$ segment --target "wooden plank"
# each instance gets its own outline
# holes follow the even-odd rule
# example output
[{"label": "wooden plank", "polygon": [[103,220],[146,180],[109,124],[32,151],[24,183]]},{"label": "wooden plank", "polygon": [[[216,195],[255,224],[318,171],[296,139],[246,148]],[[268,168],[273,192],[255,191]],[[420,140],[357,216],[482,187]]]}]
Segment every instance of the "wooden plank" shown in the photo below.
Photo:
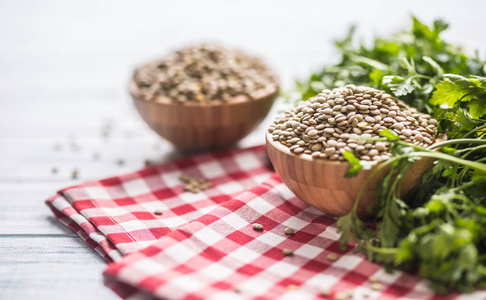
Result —
[{"label": "wooden plank", "polygon": [[39,182],[35,183],[30,183],[0,182],[0,236],[5,235],[30,235],[34,234],[39,235],[53,235],[78,236],[73,231],[60,223],[53,215],[43,201],[58,189],[67,184],[65,183],[43,183]]},{"label": "wooden plank", "polygon": [[[43,129],[58,128],[62,132],[72,128],[87,129],[99,129],[109,120],[116,116],[120,121],[120,125],[129,128],[133,126],[133,122],[141,123],[132,106],[131,100],[126,97],[120,98],[115,101],[96,101],[86,103],[85,99],[73,98],[67,98],[62,101],[54,103],[49,101],[45,101],[50,95],[39,97],[38,102],[28,102],[30,103],[11,101],[2,103],[2,109],[0,112],[0,128],[21,128],[26,129],[39,128]],[[23,133],[29,135],[28,130]]]},{"label": "wooden plank", "polygon": [[[103,139],[105,132],[109,132],[110,136],[127,139],[132,138],[145,138],[149,137],[160,139],[156,134],[150,131],[136,111],[129,99],[86,103],[81,101],[67,99],[63,102],[55,103],[39,99],[40,102],[29,103],[17,102],[3,103],[0,112],[0,143],[16,140],[23,140],[27,141],[40,139],[61,140],[81,138],[90,139]],[[278,109],[283,107],[281,102],[277,101],[277,104],[264,122],[269,123],[275,115]],[[0,93],[0,100],[3,94]]]},{"label": "wooden plank", "polygon": [[112,291],[103,286],[101,274],[106,265],[105,261],[93,250],[86,245],[81,239],[68,237],[50,237],[46,238],[32,237],[0,237],[0,287],[0,299],[119,299]]},{"label": "wooden plank", "polygon": [[[53,139],[19,139],[9,140],[9,148],[0,148],[0,234],[73,234],[70,230],[57,222],[44,204],[44,200],[62,188],[88,180],[92,180],[134,171],[144,166],[144,159],[160,162],[168,161],[181,156],[169,144],[160,141],[158,137],[143,138],[139,137],[131,139],[115,138],[106,142],[93,138],[79,143],[83,147],[77,152],[73,152],[68,142],[63,143],[64,148],[60,151],[53,151]],[[261,143],[266,125],[262,125],[258,130],[242,141],[242,147],[253,146]],[[79,169],[79,178],[72,180],[71,175],[73,169]],[[100,152],[100,157],[97,161],[92,158],[93,152]],[[59,168],[57,175],[51,172],[53,167]],[[123,166],[116,163],[121,157],[124,161]],[[154,145],[160,146],[155,149]]]},{"label": "wooden plank", "polygon": [[[129,129],[123,128],[116,123],[110,131],[108,139],[104,137],[101,130],[93,130],[85,136],[70,138],[63,134],[62,128],[58,137],[49,134],[47,138],[34,137],[30,138],[0,138],[0,144],[6,146],[0,148],[0,181],[30,181],[34,180],[55,181],[69,179],[73,169],[78,168],[82,179],[95,179],[135,170],[143,167],[146,159],[157,162],[162,162],[172,160],[183,156],[167,142],[152,132],[142,124]],[[264,143],[264,133],[272,118],[270,115],[260,127],[241,142],[239,146],[246,147]],[[57,175],[51,172],[55,166],[58,170]],[[117,163],[120,159],[124,162],[122,166]],[[278,110],[277,106],[271,113],[272,115]],[[93,159],[96,152],[100,158]],[[56,146],[60,146],[60,150],[56,150]]]}]

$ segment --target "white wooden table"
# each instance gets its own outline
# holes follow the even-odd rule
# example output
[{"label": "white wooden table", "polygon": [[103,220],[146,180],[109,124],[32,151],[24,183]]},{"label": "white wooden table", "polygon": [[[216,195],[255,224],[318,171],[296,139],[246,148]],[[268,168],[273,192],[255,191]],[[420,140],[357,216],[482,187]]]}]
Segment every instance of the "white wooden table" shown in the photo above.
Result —
[{"label": "white wooden table", "polygon": [[[0,299],[116,299],[115,295],[103,286],[101,273],[106,263],[75,234],[57,222],[44,204],[44,200],[58,189],[79,182],[136,170],[148,159],[162,162],[179,156],[172,147],[149,130],[135,112],[126,91],[126,83],[134,66],[182,44],[195,41],[211,40],[242,48],[265,58],[281,75],[284,87],[288,87],[294,77],[316,69],[323,63],[337,60],[331,42],[333,38],[342,36],[352,22],[361,24],[359,33],[368,38],[374,33],[387,33],[407,24],[409,11],[429,22],[438,15],[454,24],[447,36],[472,48],[486,49],[486,20],[482,14],[486,9],[485,2],[471,1],[409,1],[405,3],[378,1],[328,3],[324,1],[242,1],[236,4],[225,1],[183,1],[179,2],[133,1],[129,3],[117,1],[0,1]],[[263,143],[263,130],[271,120],[267,119],[261,127],[241,143],[245,146]],[[79,179],[70,178],[74,169],[79,170]]]}]

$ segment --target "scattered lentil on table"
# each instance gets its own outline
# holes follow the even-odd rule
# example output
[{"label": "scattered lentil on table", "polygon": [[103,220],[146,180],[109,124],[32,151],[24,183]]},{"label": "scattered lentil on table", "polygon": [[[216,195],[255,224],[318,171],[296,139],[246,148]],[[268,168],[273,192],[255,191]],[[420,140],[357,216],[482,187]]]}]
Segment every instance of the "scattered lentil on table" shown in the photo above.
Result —
[{"label": "scattered lentil on table", "polygon": [[294,154],[308,154],[315,158],[323,158],[333,160],[344,160],[343,154],[346,150],[352,152],[361,160],[378,160],[390,158],[389,143],[380,141],[376,142],[364,139],[380,137],[379,133],[386,128],[396,132],[401,140],[420,146],[429,146],[435,142],[435,134],[437,130],[437,121],[427,114],[421,113],[414,108],[395,98],[383,91],[368,87],[348,85],[344,87],[331,90],[324,90],[316,96],[300,103],[296,107],[285,112],[285,116],[277,118],[268,130],[274,140],[288,147]]},{"label": "scattered lentil on table", "polygon": [[164,58],[149,63],[136,69],[133,78],[145,100],[149,101],[161,96],[180,102],[192,101],[201,102],[216,100],[230,100],[233,96],[244,95],[254,98],[254,94],[261,90],[277,86],[278,81],[276,75],[259,59],[239,51],[230,49],[214,44],[200,44],[183,48],[170,53]]},{"label": "scattered lentil on table", "polygon": [[151,166],[153,164],[151,160],[147,159],[145,159],[144,162],[144,166],[147,167]]}]

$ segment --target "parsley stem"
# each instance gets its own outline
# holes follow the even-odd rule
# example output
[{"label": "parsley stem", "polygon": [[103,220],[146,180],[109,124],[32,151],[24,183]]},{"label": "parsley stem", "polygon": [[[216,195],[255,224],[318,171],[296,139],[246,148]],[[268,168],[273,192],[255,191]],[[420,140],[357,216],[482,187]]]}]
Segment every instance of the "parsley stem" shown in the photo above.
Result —
[{"label": "parsley stem", "polygon": [[486,140],[482,139],[455,139],[453,140],[449,140],[442,142],[434,144],[426,148],[427,150],[431,150],[433,149],[442,147],[447,145],[456,144],[475,143],[486,144]]},{"label": "parsley stem", "polygon": [[486,125],[482,125],[482,126],[477,127],[465,134],[463,137],[466,137],[472,134],[473,133],[483,129],[486,129]]},{"label": "parsley stem", "polygon": [[411,77],[413,78],[417,78],[428,79],[432,79],[433,77],[421,74],[417,74]]},{"label": "parsley stem", "polygon": [[466,166],[479,171],[484,172],[486,173],[486,164],[476,162],[463,159],[450,155],[438,152],[415,152],[407,154],[410,157],[417,157],[415,156],[424,157],[429,157],[448,161]]},{"label": "parsley stem", "polygon": [[381,164],[376,166],[376,167],[368,177],[359,191],[352,211],[354,216],[357,216],[356,212],[357,212],[358,205],[366,186],[367,186],[374,176],[380,171],[395,161],[410,156],[407,154],[403,154],[391,158],[387,160]]},{"label": "parsley stem", "polygon": [[[462,159],[446,154],[438,152],[430,151],[423,151],[421,152],[415,152],[399,155],[391,158],[376,167],[368,177],[359,191],[352,211],[354,216],[357,216],[357,210],[359,202],[366,187],[374,176],[380,171],[392,163],[403,158],[412,157],[429,157],[448,161],[463,165],[482,172],[486,172],[486,164],[476,162]],[[479,141],[474,139],[470,139],[474,141]]]},{"label": "parsley stem", "polygon": [[460,149],[462,150],[457,150],[456,153],[469,152],[467,153],[460,158],[464,158],[466,157],[474,151],[481,149],[482,149],[486,148],[486,145],[480,145],[482,146],[478,146],[470,148]]},{"label": "parsley stem", "polygon": [[456,187],[451,189],[454,192],[461,190],[466,189],[475,185],[480,184],[486,183],[486,178],[484,178],[477,180],[468,182],[468,183]]},{"label": "parsley stem", "polygon": [[369,242],[367,242],[365,248],[366,246],[366,249],[375,253],[377,253],[385,255],[395,255],[398,253],[399,249],[395,247],[396,248],[382,247],[378,247],[374,246]]}]

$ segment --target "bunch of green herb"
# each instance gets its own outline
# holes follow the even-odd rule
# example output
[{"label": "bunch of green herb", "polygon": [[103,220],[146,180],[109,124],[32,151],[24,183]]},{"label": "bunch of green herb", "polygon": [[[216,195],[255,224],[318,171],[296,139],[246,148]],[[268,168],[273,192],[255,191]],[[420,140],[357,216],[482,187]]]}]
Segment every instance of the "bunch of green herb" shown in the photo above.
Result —
[{"label": "bunch of green herb", "polygon": [[295,91],[290,95],[291,100],[307,99],[318,94],[323,89],[330,89],[350,84],[371,86],[393,93],[408,104],[424,112],[431,113],[435,110],[428,102],[435,85],[441,80],[442,74],[447,73],[462,75],[473,75],[486,76],[486,67],[483,61],[477,55],[468,55],[465,50],[458,46],[448,43],[441,38],[441,34],[448,28],[448,24],[438,19],[429,27],[421,22],[416,18],[412,16],[412,26],[409,30],[397,32],[388,37],[377,37],[369,48],[363,44],[357,44],[354,35],[356,27],[351,27],[348,35],[342,40],[336,41],[335,44],[341,55],[339,64],[326,66],[306,79],[296,82]]},{"label": "bunch of green herb", "polygon": [[[381,132],[384,141],[391,142],[393,156],[375,167],[363,190],[371,178],[384,168],[391,168],[387,176],[379,183],[378,202],[369,209],[377,216],[376,230],[369,229],[357,216],[357,207],[359,196],[351,213],[338,219],[338,225],[342,234],[340,241],[343,247],[351,240],[356,241],[358,250],[364,253],[369,260],[384,263],[388,270],[397,269],[409,271],[418,271],[419,276],[430,279],[433,289],[442,293],[450,290],[471,291],[475,288],[486,287],[486,233],[483,229],[486,223],[486,120],[481,120],[480,126],[468,131],[461,139],[453,139],[424,148],[402,142],[393,131],[385,130]],[[412,164],[420,159],[435,159],[436,163],[425,175],[422,182],[413,189],[405,198],[401,198],[400,187],[401,181]],[[353,176],[362,169],[369,169],[373,167],[367,162],[360,162],[350,151],[346,155],[351,166],[347,176]],[[461,119],[457,118],[452,125],[458,131],[467,130]],[[433,151],[442,146],[443,152]]]},{"label": "bunch of green herb", "polygon": [[[387,91],[422,111],[433,114],[439,122],[439,132],[447,134],[447,140],[425,149],[400,141],[394,132],[387,130],[382,131],[383,140],[391,143],[392,158],[375,165],[360,161],[350,152],[344,153],[351,166],[347,176],[353,176],[363,169],[374,168],[368,182],[383,168],[389,168],[388,174],[378,185],[378,202],[369,209],[376,214],[376,229],[372,229],[356,216],[359,195],[354,210],[338,220],[342,246],[352,240],[356,241],[358,251],[363,252],[370,260],[383,263],[388,270],[398,269],[415,272],[420,276],[429,279],[433,288],[439,292],[446,292],[450,290],[469,291],[486,286],[486,231],[482,230],[486,223],[486,110],[486,65],[477,55],[469,55],[462,49],[443,40],[440,35],[448,26],[443,21],[437,20],[429,27],[414,18],[411,30],[397,33],[388,38],[376,38],[372,47],[354,46],[354,26],[346,38],[335,43],[342,54],[341,62],[336,65],[327,66],[307,80],[297,82],[298,99],[307,99],[321,90],[351,84],[372,86]],[[418,159],[428,159],[434,162],[433,167],[424,174],[423,179],[406,197],[401,197],[400,189],[401,181],[407,171]]]}]

